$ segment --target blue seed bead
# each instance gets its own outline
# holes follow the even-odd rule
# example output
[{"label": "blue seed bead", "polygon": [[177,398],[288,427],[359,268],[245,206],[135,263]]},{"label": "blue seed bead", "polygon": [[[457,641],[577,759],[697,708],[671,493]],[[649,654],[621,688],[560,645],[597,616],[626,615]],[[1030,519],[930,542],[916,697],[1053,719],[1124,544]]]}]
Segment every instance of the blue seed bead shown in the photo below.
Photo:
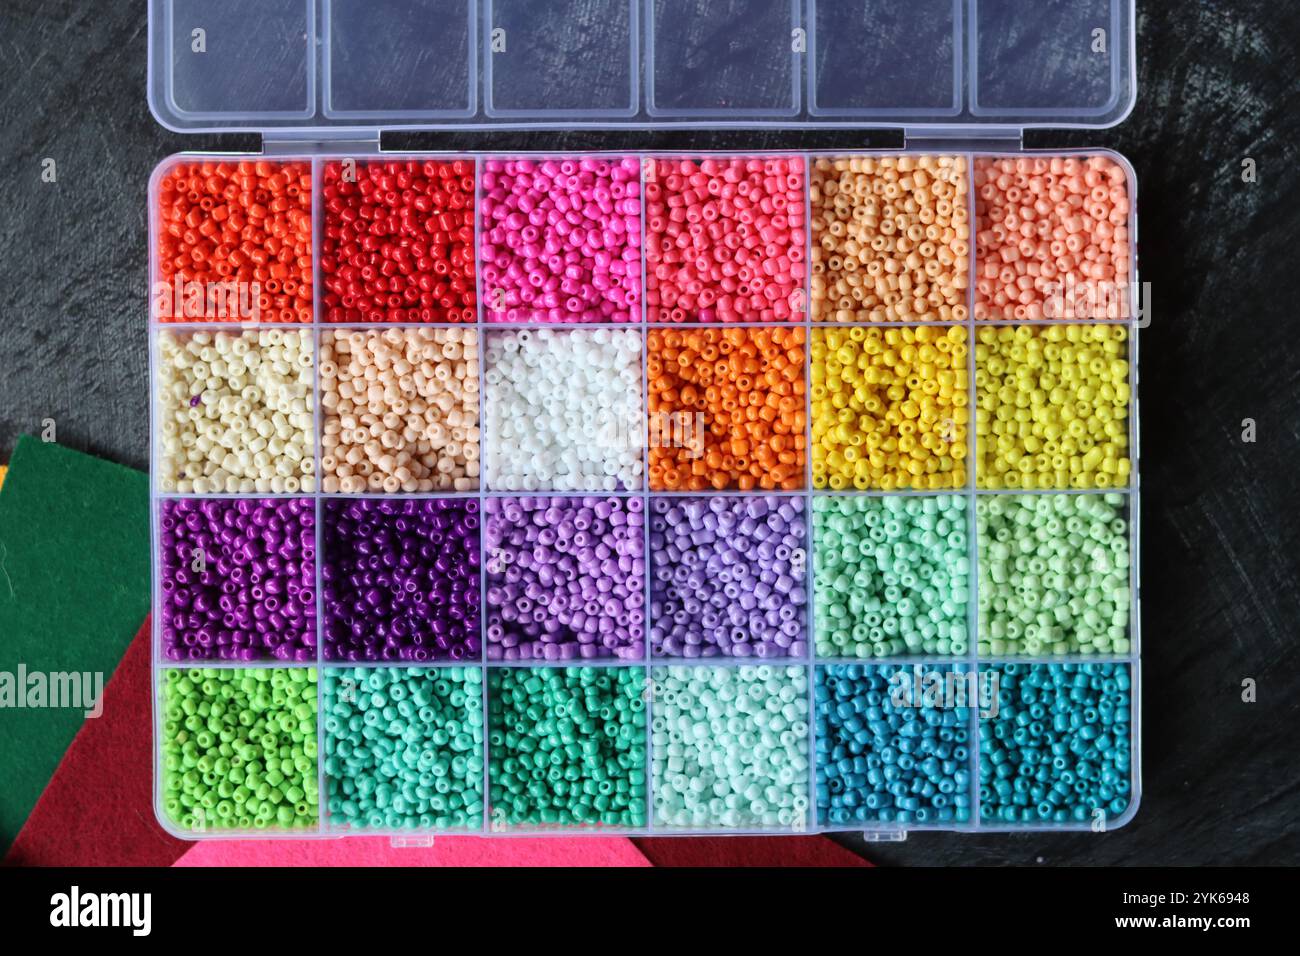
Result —
[{"label": "blue seed bead", "polygon": [[1127,664],[1011,664],[981,668],[981,681],[997,681],[997,709],[980,712],[980,781],[981,817],[984,822],[1011,824],[1091,823],[1099,810],[1109,822],[1125,813],[1131,800],[1130,674]]},{"label": "blue seed bead", "polygon": [[961,668],[932,666],[914,667],[849,664],[818,667],[814,693],[816,709],[817,811],[821,826],[850,827],[880,823],[903,824],[961,824],[971,821],[972,787],[968,743],[971,705],[978,700],[972,674]]}]

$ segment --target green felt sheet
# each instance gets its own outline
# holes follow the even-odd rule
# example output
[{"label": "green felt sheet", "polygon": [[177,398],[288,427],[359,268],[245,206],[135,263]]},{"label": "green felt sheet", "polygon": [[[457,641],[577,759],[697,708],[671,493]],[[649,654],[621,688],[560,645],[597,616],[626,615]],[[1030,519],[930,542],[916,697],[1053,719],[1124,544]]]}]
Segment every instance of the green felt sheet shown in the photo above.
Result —
[{"label": "green felt sheet", "polygon": [[14,693],[21,666],[28,677],[27,690],[36,686],[32,674],[92,674],[88,687],[105,685],[148,611],[150,555],[148,480],[146,474],[22,435],[9,462],[10,469],[0,496],[0,856],[9,848],[85,718],[85,708],[17,707]]}]

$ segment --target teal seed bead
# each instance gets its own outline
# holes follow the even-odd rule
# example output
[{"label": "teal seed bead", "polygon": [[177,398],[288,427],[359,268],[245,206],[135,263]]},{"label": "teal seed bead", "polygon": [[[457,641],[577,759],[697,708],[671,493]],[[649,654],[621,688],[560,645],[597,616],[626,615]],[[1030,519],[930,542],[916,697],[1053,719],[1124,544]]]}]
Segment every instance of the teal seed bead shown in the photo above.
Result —
[{"label": "teal seed bead", "polygon": [[599,667],[502,667],[489,671],[488,710],[488,771],[491,826],[581,826],[638,829],[646,824],[646,745],[645,674],[640,667],[603,666]]},{"label": "teal seed bead", "polygon": [[967,607],[969,599],[968,512],[965,499],[955,495],[895,496],[815,497],[813,504],[815,547],[814,590],[814,638],[818,657],[868,659],[904,655],[964,655],[968,652]]},{"label": "teal seed bead", "polygon": [[[314,827],[318,824],[316,738],[317,679],[315,668],[224,669],[163,670],[162,697],[163,713],[186,718],[164,722],[162,744],[162,808],[168,819],[186,831],[250,831],[269,828],[296,829]],[[275,694],[267,693],[267,685],[274,685]]]},{"label": "teal seed bead", "polygon": [[654,668],[651,710],[655,825],[670,829],[696,830],[747,829],[802,831],[807,827],[809,803],[808,689],[806,668],[795,665],[749,665],[737,667],[678,666]]},{"label": "teal seed bead", "polygon": [[[329,824],[338,828],[391,830],[480,829],[482,824],[482,676],[478,667],[395,667],[326,668],[322,689],[325,731],[326,804]],[[404,713],[400,703],[422,700],[421,708]],[[437,801],[430,783],[436,779],[444,784]]]},{"label": "teal seed bead", "polygon": [[982,821],[1009,824],[1093,823],[1100,817],[1113,822],[1129,808],[1132,798],[1131,765],[1130,678],[1128,665],[1091,663],[1055,664],[1008,664],[981,669],[981,678],[996,682],[997,707],[980,714],[980,809]]},{"label": "teal seed bead", "polygon": [[1129,545],[1125,496],[1113,493],[1102,495],[1012,495],[978,499],[976,509],[980,585],[978,649],[982,656],[1124,655],[1130,651],[1129,632],[1131,597],[1129,582]]}]

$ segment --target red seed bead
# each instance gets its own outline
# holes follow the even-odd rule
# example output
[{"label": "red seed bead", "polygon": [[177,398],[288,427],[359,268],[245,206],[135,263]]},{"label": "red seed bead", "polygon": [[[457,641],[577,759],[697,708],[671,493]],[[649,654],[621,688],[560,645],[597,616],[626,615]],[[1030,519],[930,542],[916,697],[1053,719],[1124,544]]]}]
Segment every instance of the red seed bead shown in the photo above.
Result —
[{"label": "red seed bead", "polygon": [[648,317],[651,322],[765,322],[802,321],[806,311],[804,284],[806,272],[805,164],[800,157],[770,157],[766,158],[668,159],[646,161],[646,274]]},{"label": "red seed bead", "polygon": [[362,163],[332,162],[325,165],[322,204],[324,211],[321,257],[323,321],[333,323],[475,323],[477,316],[474,251],[474,162],[467,160],[434,161],[406,160]]},{"label": "red seed bead", "polygon": [[[200,162],[175,164],[158,181],[159,225],[158,261],[159,287],[155,291],[155,316],[162,322],[206,321],[310,323],[313,309],[311,190],[310,164],[301,162]],[[214,294],[219,287],[235,290],[236,296]]]}]

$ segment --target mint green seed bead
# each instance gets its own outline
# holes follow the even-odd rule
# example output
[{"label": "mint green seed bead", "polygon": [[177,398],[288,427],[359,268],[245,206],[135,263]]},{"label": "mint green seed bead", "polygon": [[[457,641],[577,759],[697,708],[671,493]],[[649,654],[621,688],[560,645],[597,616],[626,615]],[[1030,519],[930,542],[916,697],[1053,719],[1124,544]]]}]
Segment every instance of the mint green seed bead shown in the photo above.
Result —
[{"label": "mint green seed bead", "polygon": [[[813,503],[815,547],[814,588],[814,644],[820,657],[868,659],[902,654],[943,655],[936,623],[966,619],[968,597],[967,503],[961,496],[816,497]],[[875,613],[884,606],[891,610],[888,619]]]},{"label": "mint green seed bead", "polygon": [[748,665],[736,667],[678,666],[653,669],[652,775],[655,824],[668,829],[688,829],[785,828],[785,820],[805,822],[808,803],[807,720],[807,681],[805,668],[794,665]]}]

